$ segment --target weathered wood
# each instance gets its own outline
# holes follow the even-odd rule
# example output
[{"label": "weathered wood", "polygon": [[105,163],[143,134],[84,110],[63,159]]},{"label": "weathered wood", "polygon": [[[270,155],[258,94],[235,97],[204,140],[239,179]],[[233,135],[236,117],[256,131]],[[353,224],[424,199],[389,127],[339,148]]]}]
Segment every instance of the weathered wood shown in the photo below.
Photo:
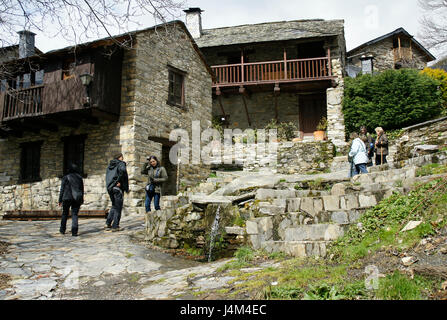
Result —
[{"label": "weathered wood", "polygon": [[[18,210],[16,211],[7,211],[3,217],[4,220],[43,220],[60,219],[62,215],[62,210]],[[78,218],[105,218],[109,210],[80,210],[78,214]],[[71,211],[68,216],[71,217]]]}]

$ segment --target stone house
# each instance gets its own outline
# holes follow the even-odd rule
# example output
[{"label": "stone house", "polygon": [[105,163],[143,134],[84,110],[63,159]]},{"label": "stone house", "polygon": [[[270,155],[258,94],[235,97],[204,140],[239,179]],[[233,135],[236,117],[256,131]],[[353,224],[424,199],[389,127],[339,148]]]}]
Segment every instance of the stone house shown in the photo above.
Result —
[{"label": "stone house", "polygon": [[351,50],[347,54],[347,72],[349,76],[354,77],[359,73],[363,71],[363,73],[379,72],[391,69],[410,68],[423,70],[428,63],[437,59],[411,35],[403,28],[399,28],[392,32],[367,42]]},{"label": "stone house", "polygon": [[303,20],[265,23],[210,29],[202,29],[201,8],[191,8],[186,11],[186,24],[188,28],[215,74],[216,78],[212,85],[213,99],[213,115],[216,119],[221,120],[225,127],[245,129],[250,128],[264,128],[273,118],[280,122],[293,122],[298,130],[296,137],[313,140],[313,133],[322,117],[327,117],[328,121],[327,136],[336,145],[345,145],[343,114],[341,108],[341,99],[343,95],[343,81],[345,66],[346,50],[343,20]]},{"label": "stone house", "polygon": [[32,213],[36,211],[52,212],[58,208],[57,202],[61,179],[69,162],[78,164],[85,179],[85,202],[80,210],[104,212],[110,206],[110,200],[105,189],[105,171],[109,162],[117,152],[123,152],[129,174],[130,192],[125,198],[124,214],[144,213],[144,187],[148,179],[139,172],[148,155],[156,155],[169,172],[169,180],[165,194],[177,194],[177,188],[184,188],[208,176],[209,172],[204,166],[182,164],[180,170],[168,160],[170,148],[175,142],[169,141],[169,134],[173,129],[182,128],[191,133],[192,121],[199,121],[202,129],[208,128],[211,124],[212,97],[211,92],[212,81],[211,70],[182,21],[174,21],[163,25],[133,32],[115,37],[102,39],[38,55],[33,54],[2,64],[9,72],[2,75],[5,86],[0,93],[0,213],[11,212]]}]

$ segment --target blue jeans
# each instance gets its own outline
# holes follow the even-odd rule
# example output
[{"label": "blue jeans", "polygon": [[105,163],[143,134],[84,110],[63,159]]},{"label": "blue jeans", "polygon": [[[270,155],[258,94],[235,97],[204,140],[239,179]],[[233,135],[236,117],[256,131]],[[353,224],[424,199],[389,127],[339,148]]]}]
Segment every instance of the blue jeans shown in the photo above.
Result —
[{"label": "blue jeans", "polygon": [[368,173],[366,164],[365,163],[363,164],[359,164],[355,165],[356,173],[356,175],[362,174],[366,174]]},{"label": "blue jeans", "polygon": [[356,174],[356,169],[354,163],[352,162],[350,162],[350,167],[349,178],[350,178],[354,177],[357,173]]},{"label": "blue jeans", "polygon": [[78,214],[81,204],[75,201],[74,201],[66,200],[68,201],[63,201],[62,206],[63,207],[61,223],[60,228],[60,232],[64,234],[66,230],[66,226],[70,208],[71,207],[72,228],[71,229],[72,234],[77,234],[78,232]]},{"label": "blue jeans", "polygon": [[111,199],[112,203],[112,207],[110,211],[109,212],[106,224],[114,229],[120,228],[119,227],[120,219],[123,206],[123,198],[124,196],[123,191],[121,191],[118,187],[114,187],[109,195]]},{"label": "blue jeans", "polygon": [[150,212],[151,210],[151,204],[153,198],[154,200],[155,211],[156,210],[160,210],[159,201],[160,203],[160,193],[150,193],[147,191],[146,190],[146,195],[145,202],[146,212]]}]

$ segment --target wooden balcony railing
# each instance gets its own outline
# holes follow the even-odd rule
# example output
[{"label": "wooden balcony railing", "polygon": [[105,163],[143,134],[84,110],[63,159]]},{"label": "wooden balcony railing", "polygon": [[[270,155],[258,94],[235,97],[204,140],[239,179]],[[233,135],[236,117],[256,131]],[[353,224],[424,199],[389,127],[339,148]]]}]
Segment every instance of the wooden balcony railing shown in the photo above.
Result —
[{"label": "wooden balcony railing", "polygon": [[83,109],[85,108],[83,100],[85,93],[85,89],[78,78],[73,78],[49,83],[24,89],[9,89],[0,93],[0,120],[5,121],[22,118],[51,114],[73,110]]},{"label": "wooden balcony railing", "polygon": [[26,116],[33,116],[42,114],[42,94],[44,86],[42,85],[19,90],[9,90],[3,94],[3,106],[2,119],[15,118]]},{"label": "wooden balcony railing", "polygon": [[226,65],[213,66],[211,67],[215,74],[217,80],[213,83],[213,87],[220,87],[246,85],[283,82],[293,82],[319,80],[331,79],[332,75],[330,61],[330,56],[318,58],[274,61],[251,63],[245,63]]}]

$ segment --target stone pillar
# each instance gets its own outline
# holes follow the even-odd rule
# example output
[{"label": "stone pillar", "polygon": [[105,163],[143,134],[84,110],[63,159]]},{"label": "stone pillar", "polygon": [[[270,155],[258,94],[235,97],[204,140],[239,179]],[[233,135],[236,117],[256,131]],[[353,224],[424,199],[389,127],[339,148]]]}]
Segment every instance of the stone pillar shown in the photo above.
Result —
[{"label": "stone pillar", "polygon": [[337,86],[327,89],[327,114],[328,126],[327,130],[328,138],[337,148],[341,148],[346,145],[345,138],[345,133],[344,116],[342,110],[342,101],[344,93],[344,88],[343,73],[341,64],[339,59],[332,59],[332,73],[338,77],[335,81],[336,85]]}]

